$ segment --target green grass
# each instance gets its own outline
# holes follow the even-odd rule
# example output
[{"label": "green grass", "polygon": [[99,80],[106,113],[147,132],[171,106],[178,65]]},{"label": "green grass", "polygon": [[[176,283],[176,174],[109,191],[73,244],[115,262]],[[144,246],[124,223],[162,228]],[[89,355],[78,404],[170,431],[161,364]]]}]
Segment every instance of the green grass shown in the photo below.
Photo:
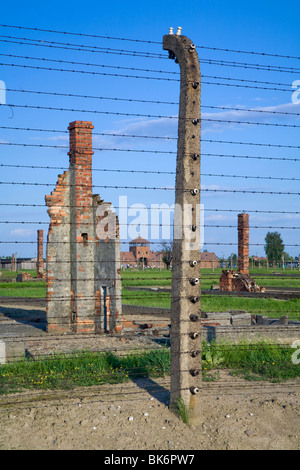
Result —
[{"label": "green grass", "polygon": [[[300,299],[294,299],[283,301],[279,301],[274,299],[256,298],[242,298],[231,296],[202,295],[202,309],[205,311],[226,311],[230,309],[246,310],[251,313],[260,313],[274,318],[278,318],[283,315],[287,314],[290,319],[299,319],[300,313]],[[151,269],[143,271],[136,271],[130,270],[122,271],[123,299],[123,303],[128,304],[171,308],[170,293],[159,292],[136,291],[132,292],[126,289],[126,287],[135,286],[143,287],[144,286],[171,286],[172,272],[165,269],[161,271],[158,269]],[[46,286],[45,281],[27,281],[22,283],[10,282],[12,283],[0,282],[0,296],[44,298],[46,294]],[[255,278],[258,283],[265,286],[270,285],[284,287],[300,287],[300,275],[299,279]],[[214,273],[208,269],[203,269],[202,289],[209,289],[211,285],[217,283],[221,269],[215,270]],[[211,274],[218,274],[216,276],[206,277]],[[256,269],[257,274],[264,271]],[[297,274],[296,270],[293,274]],[[8,271],[8,273],[15,274]]]},{"label": "green grass", "polygon": [[[235,309],[238,310],[244,310],[254,314],[263,314],[272,318],[279,318],[284,315],[288,315],[290,320],[300,320],[300,299],[292,299],[283,301],[270,298],[242,298],[231,296],[202,295],[201,301],[202,311],[218,312],[222,312]],[[139,291],[130,291],[124,288],[122,291],[122,300],[124,304],[171,308],[171,294],[167,292],[163,292],[147,291],[143,290]],[[45,297],[46,293],[45,282],[36,282],[32,283],[31,281],[22,283],[0,283],[0,296],[23,297],[31,297],[36,298]]]},{"label": "green grass", "polygon": [[202,310],[212,312],[225,312],[229,310],[244,310],[250,313],[257,314],[262,314],[272,318],[279,318],[284,315],[288,315],[289,319],[294,320],[300,319],[300,299],[278,300],[271,298],[242,298],[230,296],[223,296],[203,295],[201,298]]},{"label": "green grass", "polygon": [[169,308],[171,307],[171,294],[168,292],[157,292],[141,290],[142,291],[131,291],[123,288],[122,295],[122,302],[123,304],[147,306]]},{"label": "green grass", "polygon": [[[132,352],[122,356],[118,356],[112,353],[80,351],[71,355],[53,355],[33,361],[25,360],[0,366],[0,394],[6,394],[35,389],[48,390],[55,389],[64,390],[82,386],[122,383],[138,378],[147,377],[161,377],[170,374],[170,350],[165,348],[144,352]],[[293,364],[292,355],[296,350],[287,345],[278,345],[274,343],[262,341],[258,343],[241,342],[237,345],[233,344],[207,345],[204,341],[202,349],[203,380],[217,380],[220,369],[229,369],[232,375],[238,375],[247,380],[265,380],[271,382],[283,382],[289,379],[295,379],[300,377],[300,365]],[[185,410],[181,408],[179,403],[179,411],[183,417]]]},{"label": "green grass", "polygon": [[122,283],[123,287],[136,286],[171,286],[172,271],[165,269],[161,271],[158,269],[149,269],[142,271],[136,271],[130,270],[122,271]]},{"label": "green grass", "polygon": [[37,298],[46,296],[46,285],[45,281],[26,281],[24,282],[0,282],[0,296],[19,297],[32,297]]},{"label": "green grass", "polygon": [[287,278],[283,279],[278,276],[280,278],[271,278],[261,277],[261,279],[258,275],[254,277],[254,278],[257,284],[266,287],[271,287],[292,288],[300,288],[300,277],[299,275],[299,279],[291,278],[292,279]]},{"label": "green grass", "polygon": [[13,271],[5,269],[4,269],[0,271],[2,272],[2,278],[4,278],[9,279],[7,278],[15,279],[18,273],[26,272],[30,274],[31,274],[32,277],[36,277],[37,276],[37,272],[36,270],[28,269],[29,270],[21,269],[15,272]]},{"label": "green grass", "polygon": [[254,344],[242,342],[236,345],[230,344],[210,345],[204,344],[202,352],[203,366],[204,372],[222,368],[230,369],[231,373],[242,377],[247,380],[266,380],[272,382],[282,382],[286,380],[300,378],[300,364],[294,364],[292,360],[292,356],[296,350],[287,345],[280,345],[266,341],[262,341]]},{"label": "green grass", "polygon": [[186,424],[190,424],[190,413],[188,408],[184,402],[182,398],[178,398],[175,403],[174,406],[174,411],[178,413],[182,421]]},{"label": "green grass", "polygon": [[[214,312],[225,312],[229,310],[245,310],[250,313],[257,314],[262,314],[274,319],[279,318],[284,315],[288,315],[289,319],[294,320],[300,319],[300,299],[294,299],[279,301],[272,298],[243,298],[227,296],[202,295],[201,300],[201,307],[203,311]],[[132,291],[124,289],[122,298],[124,304],[138,305],[171,308],[171,294],[166,292]]]},{"label": "green grass", "polygon": [[103,384],[123,383],[131,379],[143,377],[160,377],[169,373],[170,363],[170,351],[166,348],[145,352],[133,352],[120,357],[111,353],[80,351],[71,355],[55,355],[33,361],[29,360],[20,361],[0,366],[0,394],[12,393],[26,389],[70,389],[80,386],[89,386]]}]

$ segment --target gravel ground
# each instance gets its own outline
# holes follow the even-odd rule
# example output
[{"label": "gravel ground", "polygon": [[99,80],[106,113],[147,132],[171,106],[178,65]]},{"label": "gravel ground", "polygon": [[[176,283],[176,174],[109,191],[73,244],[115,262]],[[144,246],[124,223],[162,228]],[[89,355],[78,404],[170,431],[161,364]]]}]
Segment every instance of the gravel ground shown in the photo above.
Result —
[{"label": "gravel ground", "polygon": [[146,379],[115,386],[101,386],[77,389],[70,391],[44,391],[28,392],[2,396],[0,400],[0,449],[13,450],[158,450],[176,451],[181,450],[300,450],[300,411],[299,388],[292,384],[252,386],[238,378],[234,383],[228,372],[222,371],[220,382],[204,388],[199,397],[201,408],[198,422],[193,425],[187,425],[168,408],[169,377],[153,380]]}]

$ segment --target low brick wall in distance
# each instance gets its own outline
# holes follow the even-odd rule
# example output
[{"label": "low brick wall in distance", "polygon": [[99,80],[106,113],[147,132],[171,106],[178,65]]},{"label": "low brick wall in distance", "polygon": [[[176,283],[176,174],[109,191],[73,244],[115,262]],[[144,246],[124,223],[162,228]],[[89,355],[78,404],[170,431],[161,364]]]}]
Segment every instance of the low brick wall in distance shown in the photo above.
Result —
[{"label": "low brick wall in distance", "polygon": [[[265,340],[274,341],[280,344],[290,344],[297,339],[300,340],[300,322],[288,320],[288,316],[284,316],[279,319],[271,319],[265,316],[252,314],[248,312],[239,310],[231,310],[227,312],[201,312],[202,339],[208,342],[228,342],[237,343],[244,340],[248,342],[253,342]],[[123,304],[122,309],[124,317],[124,327],[129,329],[134,328],[135,332],[139,327],[147,329],[160,327],[164,329],[171,321],[171,310],[167,308],[160,308]]]},{"label": "low brick wall in distance", "polygon": [[207,326],[202,329],[202,339],[207,341],[209,343],[214,342],[219,344],[222,343],[234,343],[236,344],[242,341],[247,341],[248,343],[252,343],[262,341],[270,341],[275,342],[278,344],[288,344],[290,345],[295,341],[300,339],[300,324],[298,325],[273,325],[269,326],[265,325],[239,326]]}]

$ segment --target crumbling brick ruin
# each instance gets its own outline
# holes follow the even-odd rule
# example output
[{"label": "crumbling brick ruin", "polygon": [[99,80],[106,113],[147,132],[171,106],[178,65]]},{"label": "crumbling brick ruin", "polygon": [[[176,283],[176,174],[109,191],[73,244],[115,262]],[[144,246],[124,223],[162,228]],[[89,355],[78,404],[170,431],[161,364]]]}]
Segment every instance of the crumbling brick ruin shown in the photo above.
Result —
[{"label": "crumbling brick ruin", "polygon": [[219,291],[242,291],[259,292],[264,290],[262,287],[257,285],[255,281],[249,274],[249,214],[243,213],[238,215],[238,271],[230,270],[223,270],[219,283]]},{"label": "crumbling brick ruin", "polygon": [[50,221],[47,242],[47,331],[53,333],[64,333],[121,332],[121,290],[119,229],[117,215],[110,209],[110,203],[106,203],[97,195],[92,195],[92,122],[74,121],[68,126],[70,139],[69,170],[60,175],[55,189],[45,197]]}]

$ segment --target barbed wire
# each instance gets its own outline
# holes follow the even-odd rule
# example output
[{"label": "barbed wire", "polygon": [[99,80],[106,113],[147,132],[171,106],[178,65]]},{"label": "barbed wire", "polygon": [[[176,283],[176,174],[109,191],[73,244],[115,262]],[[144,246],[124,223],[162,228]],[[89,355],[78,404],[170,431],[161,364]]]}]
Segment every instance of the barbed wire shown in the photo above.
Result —
[{"label": "barbed wire", "polygon": [[[8,67],[19,67],[32,69],[39,70],[44,70],[56,72],[80,73],[84,74],[97,75],[102,75],[112,77],[133,78],[138,79],[153,80],[157,80],[174,81],[178,82],[181,80],[172,78],[160,77],[147,76],[135,75],[131,75],[103,72],[83,70],[63,69],[55,68],[51,67],[47,67],[19,64],[10,64],[1,62],[0,65]],[[214,82],[208,82],[202,79],[201,84],[209,85],[226,86],[231,86],[241,88],[250,88],[254,89],[276,91],[291,92],[290,88],[285,89],[279,88],[269,87],[265,87],[250,85]],[[248,82],[263,83],[268,84],[268,82],[261,82],[252,80],[242,79],[229,78],[217,77],[210,77],[213,78],[217,78],[227,80],[237,80],[245,82],[248,81]],[[131,70],[141,70],[135,68],[115,66],[103,65],[97,65],[100,67],[114,68],[118,69]],[[38,59],[41,60],[50,60],[54,61],[54,59]],[[63,61],[55,60],[55,62],[66,62],[68,61]],[[161,74],[165,72],[160,71]]]},{"label": "barbed wire", "polygon": [[42,41],[35,39],[23,37],[19,37],[6,35],[0,35],[1,39],[0,41],[3,42],[16,44],[30,46],[43,47],[47,47],[52,49],[73,50],[84,52],[106,54],[112,54],[129,56],[145,58],[162,59],[166,60],[168,58],[166,54],[159,53],[146,51],[142,51],[122,49],[98,46],[94,44],[95,45],[82,44],[66,42],[51,41],[43,39]]},{"label": "barbed wire", "polygon": [[[256,175],[229,175],[209,173],[201,173],[201,176],[209,177],[232,178],[258,179],[270,180],[291,181],[299,181],[300,178],[277,177]],[[153,174],[164,175],[176,175],[176,172],[170,171],[139,170],[114,169],[100,168],[93,168],[93,172],[94,171],[113,173]],[[67,170],[70,168],[64,167],[43,166],[39,165],[29,165],[7,164],[0,164],[0,167],[6,168],[25,168],[36,169],[59,170]]]},{"label": "barbed wire", "polygon": [[[218,192],[233,193],[256,194],[265,194],[298,196],[300,193],[295,192],[283,191],[264,191],[252,190],[230,189],[200,188],[200,192]],[[174,191],[176,188],[165,187],[132,186],[112,185],[93,185],[94,188],[115,189],[145,190],[149,190]],[[11,185],[34,186],[42,186],[53,187],[53,183],[22,182],[8,181],[0,181],[0,185]],[[82,184],[72,184],[64,184],[64,187],[85,187],[89,186],[86,183]],[[177,188],[180,191],[190,193],[196,190],[193,188]]]},{"label": "barbed wire", "polygon": [[[72,35],[76,36],[103,39],[116,40],[121,41],[141,43],[161,45],[161,41],[148,40],[127,38],[98,35],[90,33],[71,32],[48,29],[36,28],[21,26],[12,25],[0,24],[0,27],[6,28],[10,28],[14,29],[44,32],[55,34]],[[260,55],[265,56],[269,56],[288,59],[295,59],[299,60],[300,57],[259,51],[248,51],[225,48],[221,48],[201,45],[195,47],[217,51],[228,52],[232,52],[242,54]]]},{"label": "barbed wire", "polygon": [[[189,336],[189,333],[180,333],[176,335],[171,331],[172,325],[175,326],[176,322],[172,321],[170,324],[169,314],[166,314],[164,318],[155,318],[155,313],[152,314],[152,318],[147,316],[147,314],[143,315],[140,319],[132,319],[135,315],[127,312],[125,315],[125,319],[121,321],[120,318],[117,323],[124,328],[124,330],[121,337],[124,339],[136,339],[138,338],[143,339],[142,330],[146,331],[147,329],[156,328],[160,329],[161,333],[157,332],[156,336],[160,336],[165,339],[169,337],[169,333],[172,332],[173,338],[180,337]],[[49,321],[45,320],[40,321],[41,325],[47,324],[51,326],[51,324],[55,325],[57,324],[62,327],[70,327],[70,336],[66,339],[71,339],[77,341],[76,335],[74,338],[74,332],[72,335],[71,327],[76,325],[76,319],[72,320],[64,317],[56,317],[50,316]],[[103,325],[101,328],[100,324],[101,316],[104,316],[102,311],[102,313],[93,317],[87,317],[90,323],[95,322],[96,330],[93,332],[91,331],[89,335],[84,339],[88,340],[92,339],[90,335],[99,335],[99,333],[105,333],[105,331],[97,331],[97,326],[99,330],[104,330]],[[218,322],[217,313],[213,320],[202,318],[203,322],[202,324],[199,319],[199,322],[195,325],[195,329],[199,331],[212,326],[217,326],[212,323],[214,323]],[[57,338],[58,343],[59,341],[59,335],[52,333],[49,331],[46,336],[42,337],[38,335],[36,335],[32,338],[34,339],[26,338],[27,342],[29,340],[31,344],[35,341],[38,342],[42,340],[46,342]],[[276,326],[281,328],[287,325],[281,325],[278,318],[273,320],[269,318],[270,322],[269,326],[263,325],[265,333],[276,331]],[[293,326],[299,327],[299,320],[291,320],[290,327],[293,323]],[[109,336],[120,338],[120,334],[111,331]],[[27,321],[27,324],[32,324],[32,326],[39,322],[40,319],[36,319],[38,320]],[[16,328],[20,327],[18,323],[11,323],[10,328],[16,327]],[[249,325],[254,329],[260,326],[257,323]],[[285,312],[273,312],[277,314],[281,314],[286,317]],[[21,338],[19,342],[24,343],[24,339],[21,335]],[[256,316],[260,317],[262,315],[258,314],[252,314],[252,316]],[[16,317],[16,322],[17,322],[23,319]],[[10,320],[14,321],[10,314],[8,314]],[[191,321],[187,319],[182,321],[183,325],[185,321],[187,322]],[[126,319],[126,316],[130,317],[131,320]],[[113,350],[116,351],[116,346],[114,346]],[[101,336],[96,339],[99,339],[101,342]],[[141,345],[141,350],[143,350],[143,345]],[[119,351],[124,351],[121,347]],[[5,324],[8,320],[3,321]],[[152,323],[150,328],[149,323]],[[24,316],[23,321],[26,320]],[[78,338],[79,343],[80,342],[80,338]],[[17,338],[14,339],[18,342]],[[250,313],[249,315],[249,321],[250,319]],[[124,325],[121,325],[123,321]],[[249,346],[249,351],[251,348]],[[127,306],[131,307],[130,305]],[[67,337],[67,330],[66,335]],[[211,325],[209,323],[213,324]]]},{"label": "barbed wire", "polygon": [[[257,146],[261,146],[281,148],[290,148],[299,149],[300,146],[280,144],[259,143],[255,142],[232,141],[222,140],[207,139],[201,138],[201,142],[216,143],[242,145]],[[107,133],[93,132],[93,135],[97,135],[118,137],[135,138],[152,139],[173,140],[177,141],[177,137],[161,136],[151,136],[126,134],[114,133]],[[36,131],[43,132],[52,132],[63,133],[68,134],[68,131],[62,130],[58,130],[30,128],[15,128],[8,126],[1,126],[0,128],[10,130]]]},{"label": "barbed wire", "polygon": [[[110,65],[95,63],[80,62],[76,61],[71,61],[59,59],[53,59],[42,57],[23,56],[14,54],[10,54],[0,53],[0,56],[15,58],[19,58],[29,60],[33,60],[47,62],[52,62],[75,65],[82,65],[92,67],[98,67],[114,69],[121,70],[126,70],[151,73],[168,74],[176,75],[180,75],[180,72],[163,70],[121,66],[114,65]],[[290,84],[278,82],[273,82],[256,80],[246,79],[234,77],[225,77],[221,76],[209,75],[201,74],[201,83],[208,84],[214,84],[214,82],[206,82],[203,78],[218,80],[238,81],[246,83],[251,83],[267,85],[274,85],[278,86],[287,87],[287,89],[275,89],[278,91],[290,91]],[[235,86],[243,86],[237,84]],[[224,86],[230,84],[223,84]],[[17,65],[16,63],[11,65]],[[82,72],[81,70],[76,72]]]},{"label": "barbed wire", "polygon": [[[6,36],[2,35],[1,38],[11,38],[9,39],[1,39],[0,41],[3,42],[28,46],[45,47],[64,50],[73,50],[77,52],[84,52],[102,54],[107,54],[125,56],[130,56],[140,58],[163,60],[169,60],[169,56],[159,53],[141,51],[137,51],[118,49],[114,49],[112,48],[70,43],[63,43],[55,41],[45,41],[47,40],[40,41],[28,38],[19,38],[12,36]],[[270,72],[289,73],[299,73],[300,69],[293,67],[264,64],[238,62],[204,58],[205,57],[199,57],[200,62],[204,64],[222,66],[244,68]],[[12,39],[17,39],[14,41],[10,40]]]},{"label": "barbed wire", "polygon": [[298,68],[289,68],[282,66],[278,66],[262,64],[254,64],[242,62],[230,61],[203,58],[199,58],[200,63],[212,65],[222,66],[229,67],[242,68],[261,71],[284,73],[293,73],[298,74],[299,72]]},{"label": "barbed wire", "polygon": [[[50,67],[36,66],[21,64],[2,63],[0,65],[10,67],[28,68],[29,69],[42,70],[60,72],[77,73],[95,75],[100,75],[104,76],[128,78],[141,79],[151,80],[170,81],[178,82],[181,80],[172,78],[160,77],[148,76],[132,75],[122,74],[94,71],[83,70],[63,69]],[[221,86],[233,86],[231,87],[258,89],[273,91],[291,92],[291,88],[285,89],[270,87],[265,87],[250,85],[225,83],[213,82],[208,82],[202,79],[201,84]],[[110,66],[102,66],[105,67],[117,68],[121,69],[126,67]],[[246,81],[246,79],[241,79],[241,81]],[[133,68],[130,70],[138,70]],[[232,78],[228,80],[236,80]]]},{"label": "barbed wire", "polygon": [[142,117],[162,119],[173,119],[189,121],[195,121],[194,124],[197,125],[199,121],[214,122],[219,123],[219,122],[231,124],[237,124],[252,125],[277,127],[292,128],[299,128],[300,125],[292,124],[272,123],[252,121],[245,121],[222,119],[201,117],[196,122],[194,116],[182,118],[178,116],[162,115],[135,113],[118,112],[99,110],[73,109],[74,108],[62,108],[46,106],[13,104],[9,103],[2,105],[13,108],[38,109],[58,111],[76,112],[93,113],[107,115],[129,116]]},{"label": "barbed wire", "polygon": [[[163,154],[171,155],[175,155],[178,153],[174,151],[170,151],[147,149],[142,149],[126,148],[118,147],[120,148],[102,147],[83,147],[83,146],[79,149],[83,150],[107,152],[116,152],[139,153],[149,153],[158,155]],[[261,156],[245,155],[225,154],[213,153],[202,153],[201,156],[210,157],[231,158],[250,159],[269,160],[290,161],[299,162],[300,158],[278,157]],[[0,145],[7,146],[18,146],[38,148],[63,149],[69,150],[69,147],[65,145],[39,144],[32,144],[16,142],[0,142]],[[195,154],[185,154],[188,156],[192,156]]]},{"label": "barbed wire", "polygon": [[[164,383],[160,381],[156,388],[152,390],[147,386],[144,391],[124,392],[126,397],[121,398],[119,392],[113,392],[107,393],[105,390],[103,394],[99,399],[100,391],[99,389],[96,394],[91,396],[91,394],[86,395],[81,393],[79,397],[77,396],[77,402],[73,404],[66,397],[65,400],[69,406],[82,406],[81,399],[93,398],[84,403],[84,405],[109,403],[114,396],[118,397],[118,403],[126,403],[149,400],[150,394],[154,398],[156,394],[159,395],[162,390],[164,384],[165,386],[165,392],[169,393],[169,381]],[[241,384],[234,382],[221,381],[213,384],[204,382],[201,386],[201,392],[216,396],[221,394],[219,393],[247,396],[250,390],[245,391],[245,383]],[[23,401],[19,399],[17,403],[17,410],[22,410],[30,408],[38,409],[43,408],[56,408],[61,406],[61,400],[57,401],[55,400],[56,396],[52,397],[53,404],[49,398],[52,399],[48,391],[48,401],[47,405],[41,404],[42,400],[40,396],[38,401],[33,391],[33,394]],[[271,393],[267,386],[264,388],[260,385],[254,385],[253,383],[248,385],[253,393],[262,393],[268,396]],[[276,389],[273,388],[272,394],[280,394],[286,388],[286,384],[276,384]],[[12,405],[16,405],[16,402],[11,399],[10,401],[0,405],[5,410],[10,410]],[[137,395],[141,395],[146,393],[146,397],[139,398]],[[165,404],[168,405],[170,399],[166,397]],[[134,394],[134,398],[128,398],[128,395],[131,395]],[[297,390],[298,384],[292,387]],[[26,404],[23,406],[18,406],[21,404]],[[34,404],[37,400],[38,404]],[[8,409],[4,407],[8,405]]]},{"label": "barbed wire", "polygon": [[[23,224],[49,225],[49,221],[34,221],[4,220],[0,220],[0,224]],[[250,225],[248,229],[278,229],[299,230],[300,226],[270,226]],[[236,225],[212,224],[208,224],[204,223],[201,227],[206,228],[237,228]],[[139,226],[164,227],[170,227],[171,223],[148,223],[140,222]],[[61,221],[60,225],[64,225],[77,226],[78,222],[77,221],[71,222],[73,221]],[[127,223],[122,223],[118,222],[118,226],[127,226]],[[183,228],[187,228],[191,225],[182,225]]]},{"label": "barbed wire", "polygon": [[[270,210],[238,209],[229,209],[209,208],[205,208],[205,211],[222,212],[229,212],[240,213],[244,212],[255,213],[281,214],[288,214],[299,215],[300,212],[296,211],[278,211]],[[18,203],[1,203],[0,201],[0,206],[5,206],[28,207],[45,207],[45,204]],[[153,210],[157,207],[146,206],[142,207],[144,206],[139,207],[139,211],[146,210]],[[79,205],[69,204],[65,204],[64,207],[70,208],[75,207],[82,207]],[[113,209],[127,209],[127,206],[121,206],[113,205]],[[163,211],[170,211],[170,208],[160,207],[156,210]]]},{"label": "barbed wire", "polygon": [[[209,245],[210,246],[229,246],[233,245],[234,246],[239,244],[236,242],[205,242],[204,241],[203,246]],[[11,241],[4,240],[6,241],[2,240],[1,239],[0,244],[36,244],[36,241],[30,241],[10,240]],[[265,243],[249,243],[249,246],[265,246]],[[159,240],[154,242],[149,241],[149,245],[156,245],[161,243]],[[300,245],[298,244],[285,244],[285,246],[294,247],[299,247]],[[69,243],[71,242],[60,241],[56,241],[56,243],[61,244]],[[119,241],[120,244],[128,244],[128,241]],[[73,243],[83,243],[78,241]]]},{"label": "barbed wire", "polygon": [[[137,99],[131,98],[109,97],[90,95],[55,92],[46,91],[28,90],[16,89],[10,88],[6,88],[6,91],[25,93],[38,94],[42,94],[54,96],[61,96],[70,97],[91,99],[102,100],[121,101],[130,102],[147,103],[154,104],[179,105],[179,102],[175,102],[154,100]],[[201,108],[213,109],[232,110],[242,112],[248,112],[263,113],[279,115],[298,116],[300,115],[299,113],[279,111],[258,109],[254,108],[252,109],[240,107],[221,106],[205,105],[201,105]],[[42,131],[49,132],[53,132],[68,133],[64,130],[55,130],[22,128],[22,130]],[[177,137],[168,137],[160,136],[162,137],[144,136],[134,136],[137,137],[151,138],[172,139],[177,140]],[[113,134],[109,134],[99,133],[93,132],[94,135],[115,135]],[[2,126],[1,128],[6,128],[19,130],[20,128],[6,127]],[[122,134],[115,134],[116,136],[120,136]]]},{"label": "barbed wire", "polygon": [[[165,277],[159,276],[159,279],[166,281],[171,281],[172,277],[172,267],[179,264],[175,261],[171,262],[171,267],[168,271],[166,267],[159,268],[159,263],[166,264],[161,260],[155,260],[152,262],[157,262],[158,266],[154,267],[145,265],[144,269],[136,263],[136,268],[132,267],[128,268],[123,266],[125,265],[127,260],[121,258],[119,263],[121,266],[121,278],[123,283],[125,281],[124,288],[141,288],[141,290],[152,289],[151,285],[134,286],[130,285],[125,285],[127,280],[146,280],[151,281],[152,278],[147,277],[143,278],[127,278],[127,274],[133,272],[140,274],[146,272],[158,271],[165,275],[165,270],[171,274]],[[196,260],[200,265],[201,270],[200,279],[206,279],[204,280],[219,278],[222,273],[222,269],[231,268],[230,254],[227,258],[217,258],[213,260],[201,259]],[[261,267],[255,266],[255,272],[250,270],[252,277],[276,280],[296,279],[299,280],[300,274],[290,273],[286,273],[285,270],[295,271],[294,267],[281,267],[282,272],[268,273],[260,272],[260,269],[265,269],[266,259],[262,257],[260,260],[254,260],[253,263],[262,263]],[[49,260],[53,264],[68,264],[72,262],[69,258],[68,260]],[[204,272],[205,268],[211,270],[213,268],[201,267],[202,262],[206,266],[207,264],[214,265],[213,271],[209,273]],[[11,258],[0,258],[0,263],[11,265]],[[80,259],[80,261],[89,264],[97,264],[98,260]],[[40,278],[32,277],[33,282],[45,282],[45,278]],[[38,261],[32,261],[31,257],[24,261],[36,265]],[[157,293],[161,289],[169,288],[171,284],[166,284],[163,286],[159,287]],[[295,261],[286,260],[285,264],[289,263],[292,265],[298,263]],[[109,263],[114,263],[116,262],[110,259],[105,259],[102,261]],[[4,277],[4,281],[0,279],[0,282],[9,282],[10,277],[6,278]],[[22,269],[14,272],[18,274],[23,273]],[[164,290],[161,298],[165,298],[165,293],[169,293]],[[191,262],[187,260],[182,262],[183,264]],[[226,266],[220,267],[223,263]],[[48,261],[44,260],[44,265]],[[132,259],[129,263],[133,264]],[[251,258],[249,264],[252,264]],[[22,262],[25,258],[21,258]],[[232,260],[232,266],[234,263]],[[122,278],[122,272],[124,276]]]},{"label": "barbed wire", "polygon": [[[118,403],[126,403],[149,400],[150,394],[153,397],[160,394],[162,390],[162,386],[165,385],[165,392],[169,392],[169,381],[164,383],[160,381],[156,388],[152,390],[147,386],[144,391],[124,392],[127,397],[121,398],[119,392],[113,392],[107,393],[105,390],[100,399],[100,390],[97,390],[97,394],[92,395],[80,394],[80,397],[76,396],[77,402],[71,405],[70,398],[65,398],[65,400],[68,404],[68,406],[82,406],[83,402],[80,400],[85,400],[88,398],[93,398],[84,403],[84,405],[109,403],[114,396],[118,397]],[[221,393],[247,396],[249,389],[245,390],[245,384],[236,383],[235,381],[231,382],[223,381],[221,378],[220,382],[214,383],[204,382],[201,386],[201,392],[216,396]],[[48,391],[48,398],[44,398],[45,401],[48,400],[47,404],[41,404],[43,399],[40,396],[37,400],[36,394],[27,395],[27,400],[18,400],[17,410],[22,410],[30,408],[38,409],[43,408],[56,408],[61,406],[61,399],[58,401],[55,400],[55,396],[51,397]],[[268,396],[271,393],[267,386],[264,388],[260,385],[254,385],[253,383],[248,385],[253,393],[259,392]],[[272,388],[272,394],[280,394],[286,387],[286,383],[282,384],[276,384],[276,389]],[[10,401],[0,405],[3,410],[10,410],[12,405],[16,405],[16,402],[11,399]],[[136,396],[145,393],[147,398],[144,397],[140,398]],[[134,394],[134,398],[128,398],[129,394]],[[293,387],[297,390],[299,384],[295,384]],[[169,399],[167,398],[164,403],[168,405]],[[55,403],[50,403],[52,399]],[[20,404],[25,404],[24,406],[20,406]],[[8,409],[4,407],[8,405]],[[34,404],[37,401],[38,403]]]}]

